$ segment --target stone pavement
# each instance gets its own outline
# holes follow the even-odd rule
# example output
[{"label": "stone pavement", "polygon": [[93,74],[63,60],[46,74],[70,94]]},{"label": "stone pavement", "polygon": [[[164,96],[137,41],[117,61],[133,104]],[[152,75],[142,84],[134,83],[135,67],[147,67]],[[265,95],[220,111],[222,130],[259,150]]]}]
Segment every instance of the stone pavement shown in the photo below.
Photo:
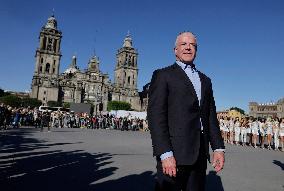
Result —
[{"label": "stone pavement", "polygon": [[[59,190],[78,191],[90,190],[101,191],[144,191],[153,190],[154,185],[155,167],[155,162],[152,156],[151,140],[148,132],[140,132],[109,130],[71,129],[55,129],[51,132],[41,132],[37,129],[31,128],[19,128],[0,132],[0,189],[4,191],[29,190],[45,191],[50,190],[55,191]],[[207,182],[207,190],[218,191],[284,191],[284,153],[247,147],[226,145],[226,164],[224,170],[218,174],[214,173],[213,169],[208,163]]]}]

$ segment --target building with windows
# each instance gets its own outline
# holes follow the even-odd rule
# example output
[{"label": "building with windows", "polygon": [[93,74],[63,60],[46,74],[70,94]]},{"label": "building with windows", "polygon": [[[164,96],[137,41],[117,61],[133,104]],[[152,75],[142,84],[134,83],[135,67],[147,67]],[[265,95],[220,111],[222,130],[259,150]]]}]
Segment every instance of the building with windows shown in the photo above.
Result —
[{"label": "building with windows", "polygon": [[217,118],[219,119],[224,118],[222,119],[227,118],[229,118],[227,117],[235,119],[238,118],[240,119],[246,116],[244,115],[238,111],[233,109],[232,110],[228,110],[220,111],[217,112]]},{"label": "building with windows", "polygon": [[260,117],[263,118],[272,117],[276,117],[280,118],[284,117],[284,98],[283,98],[274,103],[272,102],[268,103],[264,103],[250,102],[249,105],[249,115],[254,117],[256,118]]}]

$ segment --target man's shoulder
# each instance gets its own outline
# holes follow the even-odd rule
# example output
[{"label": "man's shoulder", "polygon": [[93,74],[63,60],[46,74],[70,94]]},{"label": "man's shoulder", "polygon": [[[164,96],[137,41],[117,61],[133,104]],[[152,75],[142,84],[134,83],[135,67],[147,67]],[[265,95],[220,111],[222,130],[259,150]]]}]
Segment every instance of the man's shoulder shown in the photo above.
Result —
[{"label": "man's shoulder", "polygon": [[211,80],[207,75],[203,73],[198,70],[199,75],[205,79],[211,82]]},{"label": "man's shoulder", "polygon": [[155,70],[154,73],[166,73],[170,71],[176,67],[176,64],[174,64],[161,68]]}]

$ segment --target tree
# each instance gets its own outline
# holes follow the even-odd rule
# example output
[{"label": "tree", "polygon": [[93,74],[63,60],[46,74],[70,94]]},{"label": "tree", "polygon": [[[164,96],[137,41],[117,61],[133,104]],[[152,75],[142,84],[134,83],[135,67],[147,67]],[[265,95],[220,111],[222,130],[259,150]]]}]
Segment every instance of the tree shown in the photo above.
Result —
[{"label": "tree", "polygon": [[48,101],[47,104],[49,107],[61,107],[61,103],[56,101]]},{"label": "tree", "polygon": [[0,87],[0,97],[7,96],[8,95],[12,95],[10,93],[6,92],[2,89]]},{"label": "tree", "polygon": [[8,95],[6,96],[0,97],[0,102],[5,103],[3,104],[8,105],[12,107],[20,107],[22,102],[21,103],[21,98],[18,97],[14,95]]},{"label": "tree", "polygon": [[29,107],[33,108],[38,107],[42,105],[42,102],[41,101],[36,99],[37,98],[22,98],[21,103],[22,106],[25,107]]},{"label": "tree", "polygon": [[70,108],[70,102],[64,102],[63,104],[63,108]]},{"label": "tree", "polygon": [[118,101],[109,101],[107,107],[107,109],[108,111],[113,110],[131,110],[131,104],[126,102]]},{"label": "tree", "polygon": [[244,115],[245,113],[246,112],[242,109],[237,107],[231,107],[230,110],[235,110],[239,112]]},{"label": "tree", "polygon": [[0,88],[0,97],[4,96],[4,92],[5,93],[3,89]]}]

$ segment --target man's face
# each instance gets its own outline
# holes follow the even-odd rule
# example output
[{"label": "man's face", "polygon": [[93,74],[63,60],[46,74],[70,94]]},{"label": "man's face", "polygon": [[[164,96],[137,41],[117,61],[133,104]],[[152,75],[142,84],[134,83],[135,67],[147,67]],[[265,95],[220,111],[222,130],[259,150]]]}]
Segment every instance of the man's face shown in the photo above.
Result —
[{"label": "man's face", "polygon": [[176,46],[174,49],[174,50],[176,57],[177,60],[187,64],[188,63],[193,63],[194,60],[196,55],[196,51],[197,43],[195,38],[193,34],[191,33],[182,33],[182,34],[178,36],[176,42]]}]

